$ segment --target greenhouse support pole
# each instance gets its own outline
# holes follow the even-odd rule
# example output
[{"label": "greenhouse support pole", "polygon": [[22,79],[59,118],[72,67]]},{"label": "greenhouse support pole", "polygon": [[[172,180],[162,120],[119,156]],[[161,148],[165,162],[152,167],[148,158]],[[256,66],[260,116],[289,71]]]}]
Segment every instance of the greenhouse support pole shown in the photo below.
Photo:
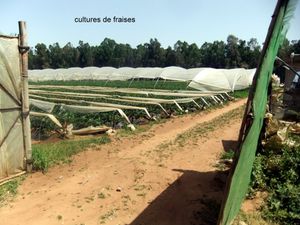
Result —
[{"label": "greenhouse support pole", "polygon": [[26,165],[26,170],[27,172],[31,172],[32,168],[32,158],[31,135],[30,124],[29,109],[29,105],[28,82],[28,52],[29,48],[27,45],[27,35],[26,24],[23,20],[18,22],[19,26],[19,49],[21,56],[21,72],[22,90],[21,94],[22,110],[22,122],[24,138],[25,157],[26,159],[25,163]]},{"label": "greenhouse support pole", "polygon": [[135,78],[136,77],[132,77],[132,78],[128,86],[128,89],[130,87]]},{"label": "greenhouse support pole", "polygon": [[154,88],[155,89],[157,84],[158,84],[160,78],[158,77],[155,83]]}]

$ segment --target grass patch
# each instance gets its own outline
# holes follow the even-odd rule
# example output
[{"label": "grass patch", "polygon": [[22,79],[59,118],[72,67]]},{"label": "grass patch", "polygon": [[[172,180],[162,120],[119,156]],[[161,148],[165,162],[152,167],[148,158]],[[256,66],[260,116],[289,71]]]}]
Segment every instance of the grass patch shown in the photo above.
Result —
[{"label": "grass patch", "polygon": [[81,80],[59,81],[54,81],[56,80],[51,81],[33,82],[29,82],[30,85],[55,85],[76,86],[96,86],[103,87],[124,88],[134,88],[155,89],[176,90],[195,90],[187,88],[188,83],[186,82],[179,81],[153,80],[137,80],[139,79],[132,81],[131,80],[125,81],[121,81],[117,80],[113,81],[97,80]]},{"label": "grass patch", "polygon": [[[151,154],[155,153],[156,161],[160,164],[165,159],[172,155],[173,152],[180,149],[188,144],[195,144],[199,138],[208,138],[210,132],[214,131],[229,124],[233,120],[242,118],[245,105],[233,110],[219,116],[212,120],[207,122],[201,123],[197,125],[191,129],[178,135],[177,136],[174,141],[168,141],[163,143],[158,146],[152,151],[148,151],[143,155],[149,157]],[[213,110],[207,110],[206,113],[208,113]],[[150,156],[153,157],[155,156]]]},{"label": "grass patch", "polygon": [[232,150],[228,150],[230,151],[225,151],[221,153],[219,158],[221,159],[219,160],[218,161],[214,166],[219,170],[222,171],[228,170],[230,168],[232,160],[233,160],[235,152]]},{"label": "grass patch", "polygon": [[88,147],[92,144],[97,144],[95,145],[104,144],[110,142],[109,136],[102,136],[100,137],[96,137],[78,140],[66,140],[54,143],[48,144],[50,143],[37,144],[33,145],[32,148],[33,170],[40,170],[46,172],[50,166],[61,163],[66,163],[71,161],[70,157],[75,154],[79,153]]},{"label": "grass patch", "polygon": [[249,89],[246,89],[242,90],[235,91],[232,93],[230,93],[231,96],[235,98],[247,98],[249,93]]},{"label": "grass patch", "polygon": [[[252,180],[250,190],[250,196],[256,191],[264,191],[268,192],[268,196],[262,209],[264,219],[271,220],[285,225],[296,224],[300,224],[300,149],[300,145],[289,146],[284,144],[282,148],[273,149],[273,147],[259,150],[254,163],[252,174]],[[291,137],[291,140],[297,141],[299,137],[295,135],[295,137]]]},{"label": "grass patch", "polygon": [[232,150],[228,150],[230,151],[226,151],[221,154],[220,159],[227,160],[233,159],[235,152]]},{"label": "grass patch", "polygon": [[105,199],[106,198],[105,194],[101,192],[102,193],[98,193],[98,198],[101,199]]},{"label": "grass patch", "polygon": [[104,214],[100,216],[100,224],[104,224],[107,220],[112,220],[112,218],[116,216],[116,212],[120,209],[119,208],[115,208],[110,210]]},{"label": "grass patch", "polygon": [[145,197],[146,195],[146,193],[144,192],[140,193],[138,193],[137,196],[141,197]]},{"label": "grass patch", "polygon": [[232,110],[219,116],[211,121],[202,123],[191,129],[177,136],[175,140],[175,143],[179,144],[180,146],[184,146],[188,141],[192,139],[196,140],[196,138],[201,137],[207,137],[209,132],[212,132],[219,128],[229,124],[231,120],[242,118],[244,110],[244,106]]},{"label": "grass patch", "polygon": [[25,176],[20,176],[0,186],[0,207],[1,207],[7,203],[8,201],[12,199],[17,195],[18,191],[17,192],[18,187],[20,184],[25,178]]},{"label": "grass patch", "polygon": [[155,122],[151,121],[147,124],[143,125],[135,125],[136,130],[134,131],[133,132],[130,128],[126,127],[122,129],[117,130],[117,137],[125,137],[134,136],[140,133],[146,132],[147,131],[151,128],[154,123]]}]

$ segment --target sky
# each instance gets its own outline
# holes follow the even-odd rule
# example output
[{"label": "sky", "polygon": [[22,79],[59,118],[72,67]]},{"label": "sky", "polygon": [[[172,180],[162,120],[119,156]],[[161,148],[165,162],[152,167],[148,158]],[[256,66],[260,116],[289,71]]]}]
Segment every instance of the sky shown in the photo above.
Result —
[{"label": "sky", "polygon": [[[216,40],[226,41],[227,35],[232,34],[243,40],[248,40],[253,37],[258,39],[260,45],[264,41],[276,4],[276,0],[253,0],[249,1],[237,0],[148,0],[51,0],[44,1],[40,0],[28,0],[24,1],[10,0],[1,2],[0,13],[0,33],[8,35],[18,33],[18,21],[23,20],[27,22],[29,45],[33,46],[39,43],[52,44],[57,42],[62,46],[69,42],[77,47],[79,39],[92,45],[99,45],[105,37],[111,38],[120,43],[129,43],[133,48],[148,41],[152,38],[157,38],[164,47],[173,46],[177,40],[185,41],[189,43],[196,43],[199,47],[205,42],[212,42]],[[119,17],[135,18],[135,23],[103,23],[76,23],[75,18],[88,17],[102,18],[106,17],[113,18],[114,16]],[[300,40],[300,2],[298,2],[297,8],[287,35],[288,40]]]}]

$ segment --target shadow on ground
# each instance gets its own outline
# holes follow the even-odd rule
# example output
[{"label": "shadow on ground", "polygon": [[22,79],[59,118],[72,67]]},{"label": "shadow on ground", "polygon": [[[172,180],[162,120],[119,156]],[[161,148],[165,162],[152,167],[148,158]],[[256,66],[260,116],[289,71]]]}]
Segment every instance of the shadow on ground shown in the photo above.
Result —
[{"label": "shadow on ground", "polygon": [[181,170],[176,169],[172,170],[183,174],[175,181],[155,199],[148,206],[136,219],[129,224],[131,225],[212,225],[216,224],[223,193],[227,172],[216,171],[204,172],[200,172],[188,170]]},{"label": "shadow on ground", "polygon": [[234,140],[222,140],[222,143],[224,151],[226,151],[227,152],[231,150],[236,151],[236,150],[238,146],[238,141]]}]

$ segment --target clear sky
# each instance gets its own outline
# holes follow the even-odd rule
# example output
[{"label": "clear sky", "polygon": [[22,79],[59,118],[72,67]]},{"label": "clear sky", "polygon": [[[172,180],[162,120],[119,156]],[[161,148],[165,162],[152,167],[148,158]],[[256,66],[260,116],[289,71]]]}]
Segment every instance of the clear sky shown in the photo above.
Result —
[{"label": "clear sky", "polygon": [[[196,43],[199,47],[206,41],[222,40],[226,41],[227,35],[232,34],[247,41],[252,37],[257,38],[260,43],[264,41],[276,3],[276,0],[253,0],[249,1],[237,0],[144,0],[44,0],[28,0],[24,1],[12,0],[2,1],[0,8],[0,32],[4,34],[18,33],[17,20],[26,20],[29,34],[29,44],[33,46],[41,42],[48,45],[57,42],[61,45],[65,45],[69,40],[75,47],[80,39],[93,45],[100,44],[105,37],[109,37],[120,43],[128,43],[133,47],[141,43],[147,42],[152,38],[157,38],[164,47],[171,46],[178,40]],[[134,17],[136,23],[75,23],[74,18],[89,17]],[[300,2],[298,4],[294,18],[287,36],[289,40],[300,39]]]}]

